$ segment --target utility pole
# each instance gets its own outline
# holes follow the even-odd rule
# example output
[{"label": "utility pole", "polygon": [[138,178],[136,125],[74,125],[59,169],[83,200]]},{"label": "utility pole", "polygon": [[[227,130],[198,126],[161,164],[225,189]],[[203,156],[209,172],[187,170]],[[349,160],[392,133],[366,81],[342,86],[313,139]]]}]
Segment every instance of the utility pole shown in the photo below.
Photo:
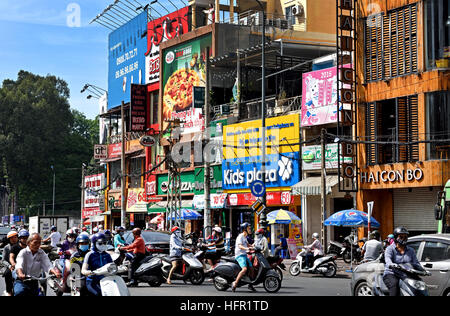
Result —
[{"label": "utility pole", "polygon": [[[209,58],[210,54],[210,47],[206,47],[206,73],[205,96],[205,105],[204,109],[205,127],[206,132],[204,136],[205,144],[208,144],[210,137],[209,133],[210,117],[210,102],[209,98],[210,82],[211,77],[210,74],[210,62]],[[204,197],[205,201],[204,218],[204,229],[211,225],[210,192],[210,166],[209,157],[205,158],[202,154],[204,161]],[[205,230],[205,236],[208,234]]]},{"label": "utility pole", "polygon": [[55,213],[55,172],[53,164],[51,167],[53,171],[53,201],[52,214],[54,217]]},{"label": "utility pole", "polygon": [[[45,199],[43,202],[43,216],[47,215],[44,213],[46,212],[45,209]],[[38,213],[38,215],[39,215],[39,214]]]},{"label": "utility pole", "polygon": [[126,178],[125,151],[125,136],[126,130],[124,110],[124,101],[122,101],[121,106],[121,130],[122,128],[121,139],[122,143],[121,144],[121,225],[122,227],[126,227],[126,198],[125,194],[126,184]]},{"label": "utility pole", "polygon": [[326,169],[325,171],[326,165],[326,130],[322,128],[321,133],[321,241],[322,245],[326,245],[325,240],[326,242],[326,237],[325,226],[324,224],[326,211],[327,207],[326,200]]},{"label": "utility pole", "polygon": [[82,163],[81,172],[81,217],[81,226],[83,223],[83,212],[84,208],[85,190],[85,168],[84,170],[85,165],[86,164]]}]

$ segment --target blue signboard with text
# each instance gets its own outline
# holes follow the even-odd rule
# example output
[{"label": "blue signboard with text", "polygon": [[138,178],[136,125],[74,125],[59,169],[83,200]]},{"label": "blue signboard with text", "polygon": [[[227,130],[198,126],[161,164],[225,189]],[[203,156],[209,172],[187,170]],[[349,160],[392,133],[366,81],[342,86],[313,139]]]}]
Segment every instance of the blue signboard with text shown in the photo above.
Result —
[{"label": "blue signboard with text", "polygon": [[[254,156],[252,157],[247,157],[223,160],[222,165],[223,181],[223,189],[227,190],[244,189],[249,189],[255,181],[262,180],[262,160],[261,156]],[[273,154],[267,155],[266,169],[265,176],[266,181],[265,188],[284,187],[289,187],[295,185],[300,181],[299,152],[290,152],[292,153]]]},{"label": "blue signboard with text", "polygon": [[145,71],[145,54],[147,50],[147,12],[144,11],[133,19],[109,34],[108,49],[108,110],[120,106],[122,101],[126,103],[130,102],[131,90],[131,84],[145,84],[145,79],[144,75]]}]

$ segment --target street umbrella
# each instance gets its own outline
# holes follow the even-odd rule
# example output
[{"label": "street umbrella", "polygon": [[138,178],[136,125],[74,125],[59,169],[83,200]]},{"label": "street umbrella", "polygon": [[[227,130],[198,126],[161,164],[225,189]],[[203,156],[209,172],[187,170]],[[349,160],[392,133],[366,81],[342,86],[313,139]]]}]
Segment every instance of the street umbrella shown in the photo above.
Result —
[{"label": "street umbrella", "polygon": [[281,209],[279,210],[273,211],[267,214],[267,219],[269,224],[284,224],[299,223],[302,221],[301,220],[298,216],[291,212]]},{"label": "street umbrella", "polygon": [[164,216],[161,214],[160,214],[156,216],[152,219],[151,219],[150,223],[153,224],[158,224],[164,220]]},{"label": "street umbrella", "polygon": [[[358,210],[352,209],[346,210],[340,211],[334,214],[324,221],[324,225],[329,226],[335,226],[356,227],[363,226],[368,227],[368,214],[364,212]],[[371,226],[376,228],[380,227],[380,223],[371,216]]]},{"label": "street umbrella", "polygon": [[[177,216],[177,219],[184,220],[195,220],[199,219],[203,217],[202,214],[201,214],[194,210],[188,209],[180,209],[178,213],[180,214],[179,219]],[[168,220],[173,220],[175,219],[175,215],[174,214],[169,216]]]}]

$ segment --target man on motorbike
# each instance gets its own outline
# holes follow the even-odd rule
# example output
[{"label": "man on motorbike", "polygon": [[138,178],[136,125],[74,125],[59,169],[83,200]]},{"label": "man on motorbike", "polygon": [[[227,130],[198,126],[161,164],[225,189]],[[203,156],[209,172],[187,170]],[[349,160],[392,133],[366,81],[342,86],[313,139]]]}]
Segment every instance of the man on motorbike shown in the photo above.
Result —
[{"label": "man on motorbike", "polygon": [[146,250],[145,246],[145,242],[141,235],[141,228],[135,228],[131,231],[134,237],[134,242],[128,246],[123,246],[119,247],[119,250],[124,250],[129,252],[133,252],[134,257],[131,261],[131,265],[128,274],[130,282],[126,286],[138,286],[138,282],[134,278],[134,272],[138,269],[140,261],[145,258]]},{"label": "man on motorbike", "polygon": [[57,231],[57,227],[56,226],[52,226],[50,230],[51,232],[51,233],[47,238],[43,239],[44,244],[45,243],[49,241],[52,247],[53,248],[57,248],[57,246],[60,242],[61,238],[61,234]]},{"label": "man on motorbike", "polygon": [[15,270],[16,263],[18,255],[23,248],[24,250],[27,246],[28,239],[30,235],[28,231],[26,230],[22,230],[18,232],[18,240],[20,241],[11,247],[11,251],[9,257],[9,261],[11,265],[10,269],[13,271]]},{"label": "man on motorbike", "polygon": [[379,241],[380,235],[378,231],[375,231],[370,234],[370,240],[365,243],[362,248],[362,254],[364,257],[364,261],[370,261],[375,260],[379,257],[383,250],[383,247],[381,242]]},{"label": "man on motorbike", "polygon": [[399,280],[407,277],[404,273],[392,268],[391,270],[390,265],[395,264],[403,264],[408,263],[412,265],[415,270],[424,271],[424,269],[419,262],[413,248],[407,246],[407,242],[409,234],[408,230],[404,227],[397,227],[394,231],[394,243],[386,248],[385,255],[385,270],[383,276],[383,280],[389,290],[389,296],[399,296],[400,293],[399,288]]},{"label": "man on motorbike", "polygon": [[89,292],[96,296],[101,296],[100,280],[105,276],[94,275],[93,272],[94,271],[109,263],[113,262],[111,256],[106,252],[107,248],[106,239],[104,233],[97,233],[92,236],[91,240],[92,244],[92,250],[86,254],[84,259],[82,268],[81,273],[86,276],[86,285]]},{"label": "man on motorbike", "polygon": [[12,275],[11,265],[9,261],[11,250],[14,245],[18,243],[18,235],[17,231],[11,230],[7,235],[8,244],[3,248],[2,260],[2,264],[6,267],[6,269],[3,275],[5,282],[6,289],[4,293],[7,296],[12,296],[13,288],[14,281]]},{"label": "man on motorbike", "polygon": [[116,234],[114,237],[114,248],[117,249],[121,246],[125,246],[126,243],[124,239],[123,240],[124,231],[125,233],[125,228],[121,226],[120,226],[116,228]]},{"label": "man on motorbike", "polygon": [[312,234],[312,238],[314,239],[313,243],[305,247],[305,248],[310,251],[306,254],[305,259],[305,263],[307,268],[311,268],[312,267],[315,260],[320,257],[323,256],[323,249],[322,245],[319,240],[320,235],[316,232]]},{"label": "man on motorbike", "polygon": [[224,239],[222,235],[222,229],[217,226],[213,228],[212,233],[207,239],[208,244],[204,245],[210,249],[206,251],[205,258],[207,259],[211,269],[206,272],[208,272],[212,271],[217,264],[224,250]]},{"label": "man on motorbike", "polygon": [[171,231],[170,244],[170,258],[172,263],[172,267],[169,273],[167,280],[167,284],[172,284],[171,282],[171,278],[177,267],[179,263],[182,259],[182,250],[184,249],[183,244],[183,239],[181,235],[181,231],[179,227],[178,226],[174,226]]},{"label": "man on motorbike", "polygon": [[[70,259],[70,263],[71,265],[75,264],[79,264],[81,269],[84,259],[87,253],[89,252],[90,248],[90,241],[89,236],[90,235],[81,233],[77,238],[76,241],[77,252],[73,253]],[[86,292],[87,294],[86,282],[84,281],[81,286],[80,291],[81,296],[85,296]],[[77,276],[75,277],[79,277],[81,276]]]},{"label": "man on motorbike", "polygon": [[[245,275],[248,271],[250,277],[253,277],[253,273],[254,273],[252,264],[247,255],[247,252],[254,248],[250,244],[249,246],[247,237],[252,232],[251,225],[246,222],[241,225],[241,234],[239,234],[236,240],[235,249],[235,259],[238,263],[241,268],[240,272],[237,276],[235,281],[232,283],[231,288],[233,292],[235,291],[239,282]],[[256,291],[253,286],[250,283],[248,287],[251,291]]]},{"label": "man on motorbike", "polygon": [[255,240],[254,247],[258,247],[262,249],[262,253],[265,258],[268,258],[269,256],[269,250],[268,241],[266,237],[264,235],[264,229],[260,228],[255,233]]},{"label": "man on motorbike", "polygon": [[38,294],[38,288],[39,284],[37,280],[35,280],[24,282],[25,278],[28,276],[39,278],[42,271],[55,274],[57,278],[61,278],[61,274],[58,269],[53,267],[46,253],[40,248],[42,239],[38,233],[34,233],[27,239],[27,247],[21,250],[17,256],[16,271],[17,278],[14,284],[14,296],[33,296]]}]

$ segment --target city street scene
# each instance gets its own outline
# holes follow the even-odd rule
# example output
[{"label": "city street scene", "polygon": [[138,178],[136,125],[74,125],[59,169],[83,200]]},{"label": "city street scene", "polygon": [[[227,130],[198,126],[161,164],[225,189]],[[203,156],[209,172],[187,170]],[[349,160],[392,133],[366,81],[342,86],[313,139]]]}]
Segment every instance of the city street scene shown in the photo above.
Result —
[{"label": "city street scene", "polygon": [[128,296],[173,297],[169,309],[180,312],[275,312],[284,305],[283,296],[450,296],[450,0],[21,0],[1,0],[0,7],[0,129],[0,296]]}]

